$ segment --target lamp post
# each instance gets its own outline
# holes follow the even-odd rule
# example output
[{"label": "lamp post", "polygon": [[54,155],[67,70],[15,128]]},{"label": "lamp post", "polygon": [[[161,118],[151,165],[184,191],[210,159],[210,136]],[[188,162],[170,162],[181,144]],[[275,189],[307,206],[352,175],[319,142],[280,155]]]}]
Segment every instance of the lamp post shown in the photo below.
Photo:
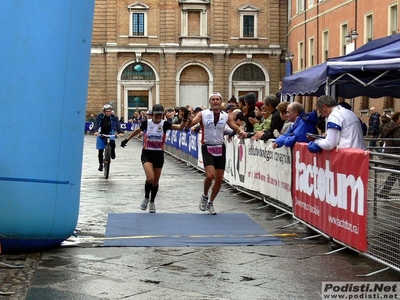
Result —
[{"label": "lamp post", "polygon": [[[286,52],[285,57],[286,64],[285,67],[286,73],[285,71],[287,77],[293,74],[293,70],[292,61],[294,59],[294,55],[293,53],[289,51],[290,52]],[[290,100],[291,96],[281,94],[280,101],[280,102],[284,102],[288,101],[291,102]],[[280,88],[282,88],[281,86]]]},{"label": "lamp post", "polygon": [[285,59],[287,61],[292,61],[294,58],[294,54],[292,52],[288,52],[287,54],[286,52]]},{"label": "lamp post", "polygon": [[355,30],[351,29],[345,36],[345,39],[347,43],[349,43],[353,41],[355,42],[358,37],[358,32]]},{"label": "lamp post", "polygon": [[345,36],[345,40],[348,45],[344,46],[346,47],[345,54],[347,54],[355,50],[356,48],[356,41],[358,37],[358,33],[355,29],[351,29]]}]

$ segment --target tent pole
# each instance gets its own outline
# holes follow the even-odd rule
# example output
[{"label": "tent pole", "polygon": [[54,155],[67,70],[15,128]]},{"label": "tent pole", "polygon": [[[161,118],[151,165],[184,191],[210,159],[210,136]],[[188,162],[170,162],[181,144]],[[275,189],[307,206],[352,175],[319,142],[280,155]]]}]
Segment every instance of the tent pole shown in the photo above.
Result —
[{"label": "tent pole", "polygon": [[330,78],[331,77],[327,76],[326,83],[325,94],[328,95],[333,96],[331,93],[331,88],[329,82],[330,84]]}]

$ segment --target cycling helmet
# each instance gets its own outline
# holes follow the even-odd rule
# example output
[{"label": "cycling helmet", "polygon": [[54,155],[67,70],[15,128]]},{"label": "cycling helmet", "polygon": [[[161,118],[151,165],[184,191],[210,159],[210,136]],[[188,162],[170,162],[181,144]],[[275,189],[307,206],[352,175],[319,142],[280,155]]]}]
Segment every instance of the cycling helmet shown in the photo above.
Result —
[{"label": "cycling helmet", "polygon": [[103,107],[103,111],[107,110],[108,109],[112,110],[112,106],[108,104],[105,104]]},{"label": "cycling helmet", "polygon": [[153,110],[153,114],[164,114],[164,109],[162,105],[160,104],[155,104],[153,107],[152,112]]}]

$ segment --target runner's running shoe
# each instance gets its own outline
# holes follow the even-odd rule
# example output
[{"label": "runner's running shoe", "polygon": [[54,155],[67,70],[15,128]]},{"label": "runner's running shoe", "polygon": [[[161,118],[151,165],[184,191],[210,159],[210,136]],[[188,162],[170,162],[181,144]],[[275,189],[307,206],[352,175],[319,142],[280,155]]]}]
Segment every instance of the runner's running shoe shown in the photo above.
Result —
[{"label": "runner's running shoe", "polygon": [[150,202],[149,207],[149,213],[156,213],[155,204],[154,202]]},{"label": "runner's running shoe", "polygon": [[144,199],[141,204],[140,207],[140,209],[144,211],[147,210],[148,205],[149,201],[149,200],[148,198],[144,198]]},{"label": "runner's running shoe", "polygon": [[199,203],[199,208],[201,211],[205,211],[206,210],[206,206],[207,204],[208,198],[207,198],[202,195]]},{"label": "runner's running shoe", "polygon": [[209,214],[214,215],[216,215],[217,214],[215,210],[214,209],[213,203],[211,202],[209,203],[207,203],[206,208]]}]

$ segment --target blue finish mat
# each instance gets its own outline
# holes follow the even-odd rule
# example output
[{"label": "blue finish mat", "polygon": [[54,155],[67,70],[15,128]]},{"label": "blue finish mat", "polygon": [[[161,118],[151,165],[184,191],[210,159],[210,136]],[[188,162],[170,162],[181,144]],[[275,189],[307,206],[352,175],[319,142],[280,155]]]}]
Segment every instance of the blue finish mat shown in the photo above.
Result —
[{"label": "blue finish mat", "polygon": [[279,239],[265,231],[266,230],[250,218],[247,214],[241,213],[219,214],[214,216],[204,213],[192,214],[154,213],[156,214],[144,213],[109,213],[107,222],[104,246],[149,247],[173,247],[196,246],[237,246],[260,245],[284,245]]}]

